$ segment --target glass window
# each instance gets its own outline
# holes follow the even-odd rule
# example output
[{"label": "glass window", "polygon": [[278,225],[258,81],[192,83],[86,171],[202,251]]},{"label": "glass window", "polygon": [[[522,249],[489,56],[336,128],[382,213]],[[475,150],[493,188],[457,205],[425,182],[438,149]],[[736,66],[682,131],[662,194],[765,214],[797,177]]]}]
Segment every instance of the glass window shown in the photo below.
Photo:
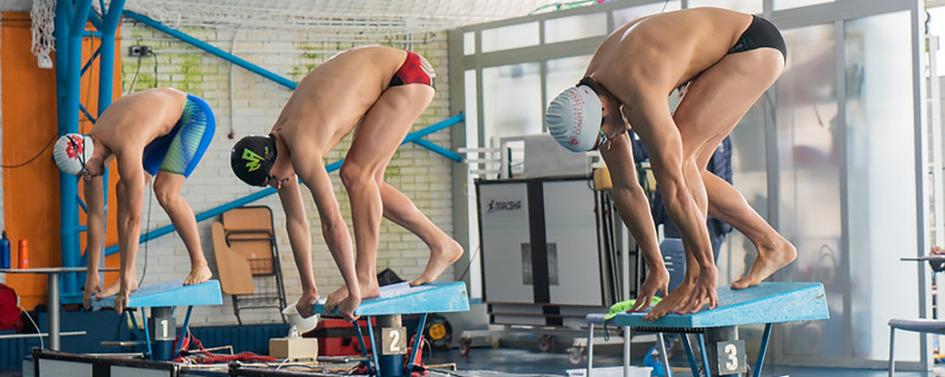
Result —
[{"label": "glass window", "polygon": [[676,0],[669,1],[625,8],[613,11],[614,25],[618,27],[638,18],[667,11],[677,10],[681,9],[680,1]]},{"label": "glass window", "polygon": [[481,46],[482,52],[487,52],[524,47],[531,46],[539,44],[539,26],[538,22],[532,22],[528,23],[512,25],[483,30],[481,32]]},{"label": "glass window", "polygon": [[780,10],[794,8],[825,3],[833,2],[835,0],[774,0],[773,5],[775,10]]},{"label": "glass window", "polygon": [[822,281],[826,288],[831,312],[830,320],[809,323],[813,327],[787,329],[783,338],[785,356],[822,358],[848,357],[851,345],[845,340],[854,338],[846,326],[850,314],[842,304],[847,294],[847,283],[842,281],[846,264],[841,242],[843,229],[841,202],[842,125],[838,121],[836,74],[835,27],[833,23],[783,30],[788,52],[787,63],[775,86],[775,124],[770,127],[777,150],[777,172],[778,186],[771,191],[777,194],[777,225],[781,234],[795,245],[798,251],[798,259],[780,272],[782,278],[789,281]]},{"label": "glass window", "polygon": [[928,26],[929,34],[939,37],[939,52],[936,57],[937,59],[937,72],[939,76],[945,76],[945,7],[937,7],[935,8],[928,8],[927,11],[929,16],[928,21]]},{"label": "glass window", "polygon": [[[755,14],[760,14],[763,10],[763,0],[689,0],[689,8],[702,7],[717,7],[724,8]],[[796,0],[787,0],[791,2]]]},{"label": "glass window", "polygon": [[[846,21],[844,25],[844,45],[846,81],[846,140],[848,221],[851,275],[849,280],[852,324],[857,340],[852,346],[852,357],[875,360],[888,358],[888,328],[885,323],[887,318],[919,318],[919,296],[916,292],[915,276],[919,276],[918,264],[898,262],[900,257],[915,257],[917,250],[915,151],[915,124],[913,115],[912,44],[903,42],[911,39],[910,13],[905,11]],[[920,351],[918,334],[904,334],[896,337],[897,360],[918,362]],[[877,273],[886,276],[914,277],[909,279],[875,279]]]},{"label": "glass window", "polygon": [[471,55],[475,53],[476,36],[474,31],[469,32],[465,32],[463,38],[463,43],[464,55]]},{"label": "glass window", "polygon": [[547,61],[546,80],[546,106],[560,93],[566,89],[573,86],[582,78],[593,55],[578,56],[552,60]]},{"label": "glass window", "polygon": [[607,17],[606,13],[589,14],[558,18],[546,20],[544,24],[545,32],[545,43],[553,43],[604,35],[608,33],[607,26]]},{"label": "glass window", "polygon": [[515,136],[540,133],[543,127],[542,116],[540,66],[538,62],[486,68],[482,70],[483,92],[483,118],[481,122],[484,134],[483,146],[497,146],[498,138],[508,136]]}]

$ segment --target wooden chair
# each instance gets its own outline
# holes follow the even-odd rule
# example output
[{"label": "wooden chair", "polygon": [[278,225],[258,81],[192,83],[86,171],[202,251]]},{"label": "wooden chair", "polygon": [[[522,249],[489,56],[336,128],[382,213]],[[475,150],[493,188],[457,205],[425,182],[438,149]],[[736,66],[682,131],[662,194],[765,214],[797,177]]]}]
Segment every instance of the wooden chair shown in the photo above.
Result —
[{"label": "wooden chair", "polygon": [[213,223],[211,227],[217,264],[223,292],[231,296],[235,314],[239,323],[242,324],[241,311],[249,309],[276,309],[281,315],[281,311],[286,305],[285,292],[274,229],[274,223],[271,209],[267,206],[248,206],[231,210],[223,214],[219,222]]}]

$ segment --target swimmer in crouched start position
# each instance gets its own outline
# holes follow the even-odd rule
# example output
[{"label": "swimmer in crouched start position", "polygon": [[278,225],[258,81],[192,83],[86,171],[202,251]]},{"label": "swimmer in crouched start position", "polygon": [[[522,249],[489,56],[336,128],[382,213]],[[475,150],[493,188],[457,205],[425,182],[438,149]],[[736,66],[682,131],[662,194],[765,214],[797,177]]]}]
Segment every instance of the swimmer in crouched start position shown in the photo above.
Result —
[{"label": "swimmer in crouched start position", "polygon": [[[410,284],[417,285],[433,281],[463,254],[462,247],[424,215],[406,195],[384,181],[384,171],[412,125],[434,98],[434,70],[424,58],[413,52],[382,46],[365,46],[341,52],[317,67],[304,78],[291,96],[268,136],[247,136],[238,141],[232,150],[231,165],[235,174],[248,185],[277,187],[285,214],[288,234],[304,291],[295,306],[304,317],[311,316],[312,305],[318,298],[311,262],[311,237],[296,174],[311,191],[318,210],[323,236],[346,284],[326,297],[326,309],[332,311],[336,309],[347,319],[355,319],[354,312],[363,299],[379,296],[380,290],[377,279],[376,260],[382,216],[406,228],[422,239],[430,249],[431,255],[424,272]],[[332,184],[324,163],[325,156],[346,136],[353,132],[353,138],[340,172],[342,182],[349,196],[357,254],[355,260],[350,236],[333,191]]]},{"label": "swimmer in crouched start position", "polygon": [[[696,8],[640,18],[620,27],[601,43],[578,86],[567,89],[552,101],[546,113],[546,124],[550,132],[563,147],[578,152],[599,148],[614,181],[614,198],[620,214],[645,253],[648,273],[633,310],[644,310],[656,292],[668,290],[669,275],[662,261],[646,196],[637,179],[629,135],[631,127],[646,145],[666,210],[681,232],[686,254],[686,274],[683,283],[648,313],[647,319],[657,319],[669,313],[693,313],[708,305],[711,309],[717,306],[717,271],[706,226],[707,214],[732,225],[752,241],[759,254],[746,275],[732,283],[732,288],[741,289],[756,285],[797,258],[795,247],[768,224],[733,186],[706,170],[707,163],[721,141],[731,132],[751,106],[777,79],[784,66],[787,50],[781,34],[773,24],[757,16],[716,8]],[[676,87],[685,93],[676,111],[670,114],[667,97]]]}]

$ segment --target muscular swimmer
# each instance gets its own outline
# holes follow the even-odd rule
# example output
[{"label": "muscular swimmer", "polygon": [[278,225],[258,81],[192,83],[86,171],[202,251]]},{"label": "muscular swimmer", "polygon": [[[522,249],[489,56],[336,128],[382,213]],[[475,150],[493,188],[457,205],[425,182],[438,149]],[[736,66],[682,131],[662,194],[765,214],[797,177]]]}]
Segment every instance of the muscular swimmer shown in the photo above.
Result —
[{"label": "muscular swimmer", "polygon": [[[85,181],[84,194],[88,208],[88,270],[83,300],[87,307],[92,294],[99,298],[117,294],[114,308],[119,312],[123,311],[129,294],[138,288],[135,267],[146,181],[153,177],[153,188],[159,203],[163,207],[188,250],[192,269],[184,281],[185,286],[208,281],[212,275],[202,251],[193,210],[180,194],[184,181],[194,170],[212,140],[215,129],[214,116],[208,104],[200,98],[171,88],[159,88],[142,91],[117,100],[104,112],[88,135],[68,134],[60,137],[55,146],[54,157],[59,169],[67,174],[82,176]],[[117,185],[119,246],[121,262],[118,285],[102,290],[98,270],[101,251],[105,245],[105,222],[102,173],[112,157],[117,159],[119,178]]]},{"label": "muscular swimmer", "polygon": [[[375,297],[380,293],[376,275],[376,257],[382,216],[406,228],[421,238],[432,251],[425,270],[412,284],[417,285],[432,281],[461,256],[463,248],[422,214],[409,198],[383,180],[385,168],[412,125],[434,97],[434,72],[429,63],[417,53],[381,46],[367,46],[343,51],[317,67],[304,78],[290,98],[268,136],[246,136],[233,147],[231,162],[235,174],[249,185],[277,187],[286,216],[286,226],[304,291],[296,306],[303,316],[310,316],[312,305],[318,297],[311,264],[311,237],[296,174],[311,191],[318,210],[324,239],[346,283],[326,298],[326,306],[329,311],[336,309],[348,319],[355,319],[354,312],[363,298]],[[336,200],[323,158],[351,131],[355,134],[340,173],[350,202],[357,254],[355,262],[350,236]]]},{"label": "muscular swimmer", "polygon": [[[785,42],[776,27],[767,20],[747,14],[715,8],[697,8],[644,17],[620,27],[599,46],[581,81],[555,98],[547,109],[546,126],[562,146],[576,152],[599,148],[614,180],[613,194],[620,213],[644,252],[649,269],[634,310],[641,310],[657,292],[667,290],[669,277],[660,257],[654,227],[644,192],[637,180],[628,132],[632,127],[649,150],[651,162],[668,213],[680,229],[686,252],[687,266],[684,282],[648,313],[648,319],[657,319],[671,312],[692,314],[706,305],[713,309],[717,304],[717,274],[706,226],[707,214],[732,225],[748,237],[758,250],[758,255],[748,274],[732,283],[732,288],[739,289],[755,285],[797,258],[794,246],[771,227],[732,185],[708,172],[707,163],[716,147],[732,130],[752,105],[775,81],[782,71],[786,57]],[[667,97],[676,88],[687,88],[676,112],[670,114]]]}]

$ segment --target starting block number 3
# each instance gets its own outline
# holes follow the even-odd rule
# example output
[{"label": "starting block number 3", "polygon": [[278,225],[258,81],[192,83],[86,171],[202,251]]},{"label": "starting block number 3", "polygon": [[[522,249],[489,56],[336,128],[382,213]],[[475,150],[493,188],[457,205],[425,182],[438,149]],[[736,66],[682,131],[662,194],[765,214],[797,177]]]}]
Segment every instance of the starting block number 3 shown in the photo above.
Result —
[{"label": "starting block number 3", "polygon": [[717,342],[718,368],[718,375],[722,376],[743,373],[747,373],[747,368],[745,350],[745,344],[743,340],[734,340],[730,341],[725,341]]},{"label": "starting block number 3", "polygon": [[406,345],[406,329],[403,327],[398,327],[394,328],[383,328],[381,332],[382,340],[382,355],[390,355],[405,354],[407,346]]}]

